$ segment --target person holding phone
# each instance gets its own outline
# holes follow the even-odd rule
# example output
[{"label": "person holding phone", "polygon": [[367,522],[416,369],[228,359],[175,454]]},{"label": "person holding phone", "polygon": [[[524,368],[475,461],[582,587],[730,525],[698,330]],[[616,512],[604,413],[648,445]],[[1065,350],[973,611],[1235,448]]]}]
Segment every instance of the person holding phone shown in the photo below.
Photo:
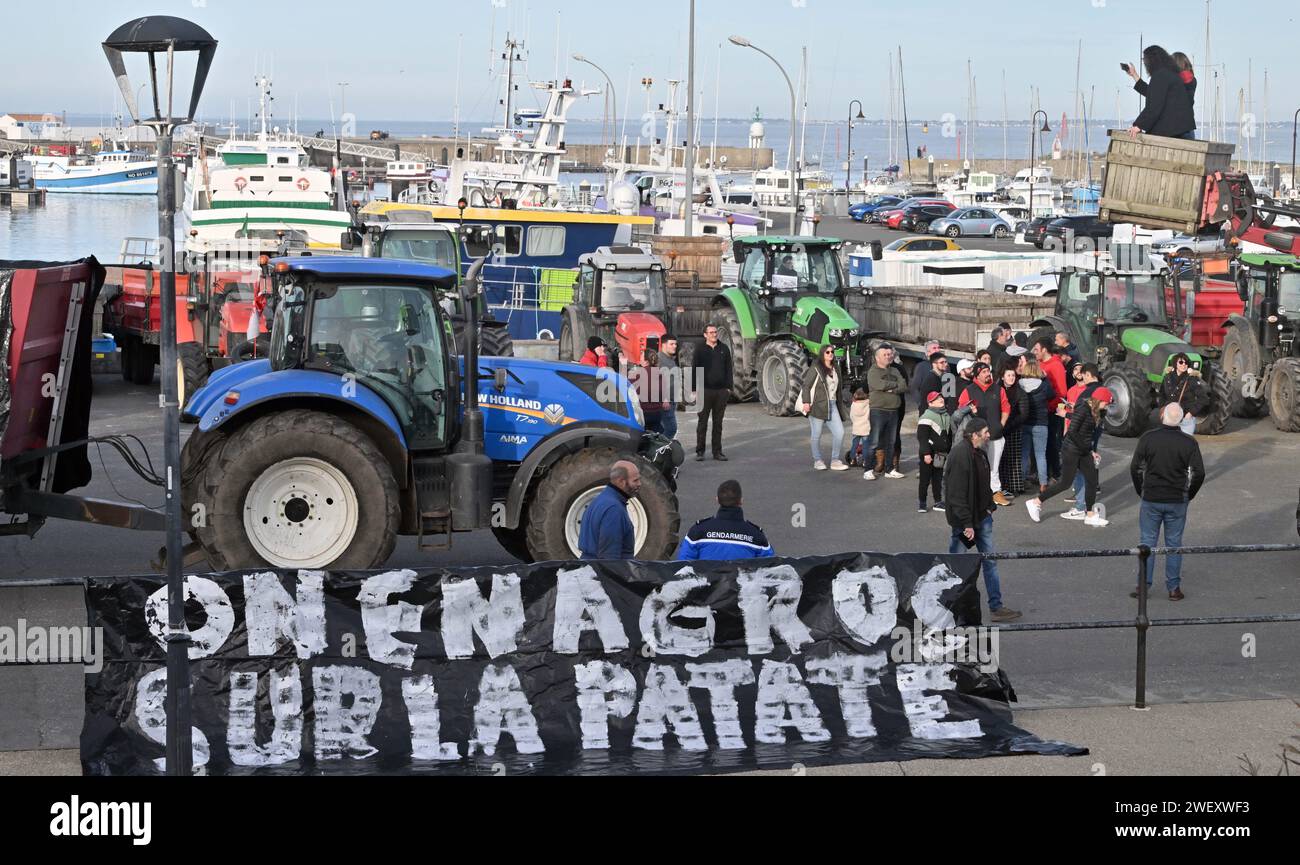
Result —
[{"label": "person holding phone", "polygon": [[1191,70],[1181,69],[1173,57],[1160,46],[1152,45],[1143,51],[1143,63],[1150,80],[1143,83],[1136,68],[1127,64],[1120,64],[1135,81],[1135,89],[1147,98],[1145,107],[1129,129],[1130,137],[1135,138],[1139,133],[1176,138],[1194,139],[1196,126],[1193,106],[1194,74],[1190,91],[1183,74]]}]

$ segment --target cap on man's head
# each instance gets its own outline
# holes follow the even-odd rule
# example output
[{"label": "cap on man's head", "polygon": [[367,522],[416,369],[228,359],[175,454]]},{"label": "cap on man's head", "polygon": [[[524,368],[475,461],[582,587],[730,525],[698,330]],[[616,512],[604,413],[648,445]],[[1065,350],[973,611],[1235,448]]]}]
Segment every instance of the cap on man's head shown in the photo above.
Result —
[{"label": "cap on man's head", "polygon": [[1114,402],[1114,395],[1108,388],[1100,387],[1095,390],[1092,395],[1092,399],[1109,404]]},{"label": "cap on man's head", "polygon": [[927,404],[942,400],[944,399],[943,395],[937,391],[931,391],[927,396]]},{"label": "cap on man's head", "polygon": [[989,364],[982,362],[978,362],[973,365],[973,376],[979,376],[982,372],[987,371],[991,372],[992,368]]},{"label": "cap on man's head", "polygon": [[1007,356],[1015,358],[1022,357],[1028,353],[1029,350],[1019,345],[1013,345],[1006,350]]},{"label": "cap on man's head", "polygon": [[961,359],[957,365],[957,370],[959,374],[968,370],[975,366],[974,360],[966,359]]},{"label": "cap on man's head", "polygon": [[593,336],[588,339],[588,350],[593,350],[606,345],[603,339],[597,336]]}]

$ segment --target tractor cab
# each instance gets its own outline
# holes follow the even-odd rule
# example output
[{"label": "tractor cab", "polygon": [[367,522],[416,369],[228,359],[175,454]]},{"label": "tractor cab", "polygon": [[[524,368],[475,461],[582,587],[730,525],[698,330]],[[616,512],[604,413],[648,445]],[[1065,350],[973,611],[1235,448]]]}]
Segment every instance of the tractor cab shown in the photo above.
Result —
[{"label": "tractor cab", "polygon": [[1245,316],[1249,322],[1261,349],[1267,355],[1276,354],[1283,357],[1300,357],[1300,346],[1296,340],[1297,330],[1300,325],[1300,257],[1272,254],[1245,254],[1240,257],[1237,278],[1238,293],[1245,306]]},{"label": "tractor cab", "polygon": [[1181,294],[1176,284],[1157,271],[1097,271],[1069,269],[1061,273],[1056,314],[1066,326],[1085,357],[1096,357],[1099,350],[1122,354],[1122,332],[1137,327],[1165,331],[1178,326],[1185,320]]},{"label": "tractor cab", "polygon": [[646,350],[658,350],[661,338],[667,333],[665,318],[668,312],[665,267],[662,259],[634,246],[601,247],[580,259],[574,305],[567,310],[562,324],[560,345],[562,359],[577,360],[585,353],[587,338],[598,335],[629,364],[638,365],[644,361]]},{"label": "tractor cab", "polygon": [[269,358],[272,370],[305,370],[341,376],[345,387],[362,385],[378,396],[397,419],[410,450],[441,450],[453,436],[456,417],[456,385],[453,381],[449,333],[438,299],[440,293],[455,290],[457,275],[448,269],[395,261],[333,257],[317,257],[273,262],[275,307]]},{"label": "tractor cab", "polygon": [[800,297],[809,296],[837,298],[843,295],[847,285],[839,258],[842,242],[833,238],[797,237],[749,237],[735,240],[735,259],[740,264],[739,279],[741,287],[761,300],[762,304],[773,312],[792,311]]}]

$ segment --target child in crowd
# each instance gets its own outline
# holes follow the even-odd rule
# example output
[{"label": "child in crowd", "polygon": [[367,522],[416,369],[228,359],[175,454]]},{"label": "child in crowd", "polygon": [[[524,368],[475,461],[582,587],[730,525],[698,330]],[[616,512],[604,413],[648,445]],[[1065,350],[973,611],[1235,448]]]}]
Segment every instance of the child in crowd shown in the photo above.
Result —
[{"label": "child in crowd", "polygon": [[870,423],[869,419],[870,405],[868,394],[865,389],[859,388],[854,393],[850,416],[853,437],[847,461],[850,466],[866,466],[867,456],[864,451],[870,436]]}]

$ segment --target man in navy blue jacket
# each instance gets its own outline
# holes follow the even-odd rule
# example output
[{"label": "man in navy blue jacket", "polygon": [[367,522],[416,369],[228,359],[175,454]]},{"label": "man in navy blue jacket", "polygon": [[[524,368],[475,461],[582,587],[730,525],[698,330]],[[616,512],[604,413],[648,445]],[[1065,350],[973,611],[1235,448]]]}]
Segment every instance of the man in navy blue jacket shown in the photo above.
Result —
[{"label": "man in navy blue jacket", "polygon": [[701,520],[694,525],[680,543],[677,560],[705,560],[724,561],[775,556],[774,552],[761,528],[745,520],[742,508],[742,492],[740,484],[734,480],[727,480],[718,488],[717,497],[719,509],[715,517]]},{"label": "man in navy blue jacket", "polygon": [[582,517],[579,540],[579,548],[582,560],[632,559],[635,555],[635,532],[627,511],[627,503],[639,491],[641,480],[638,467],[633,462],[619,461],[611,467],[608,486],[591,503]]}]

